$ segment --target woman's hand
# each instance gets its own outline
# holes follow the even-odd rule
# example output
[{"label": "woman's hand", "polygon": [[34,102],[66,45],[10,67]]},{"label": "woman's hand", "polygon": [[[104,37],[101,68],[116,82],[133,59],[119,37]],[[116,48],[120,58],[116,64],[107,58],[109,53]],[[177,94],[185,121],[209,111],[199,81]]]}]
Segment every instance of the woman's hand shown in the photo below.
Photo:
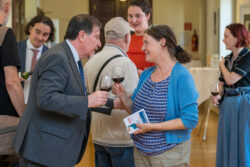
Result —
[{"label": "woman's hand", "polygon": [[218,96],[212,96],[211,99],[213,104],[219,105],[219,100],[221,99],[221,95],[216,95]]},{"label": "woman's hand", "polygon": [[114,85],[113,83],[112,89],[112,93],[120,98],[118,99],[120,100],[116,100],[114,101],[115,105],[115,108],[121,108],[121,105],[123,109],[124,107],[126,111],[127,109],[128,114],[131,114],[132,110],[132,101],[129,97],[125,91],[124,87],[120,84],[119,83],[115,83]]},{"label": "woman's hand", "polygon": [[136,124],[136,125],[139,129],[132,134],[136,134],[145,133],[153,130],[153,124],[151,123],[144,123],[142,124]]},{"label": "woman's hand", "polygon": [[113,94],[118,96],[119,97],[123,96],[122,95],[125,91],[124,92],[124,88],[120,83],[116,83],[114,84],[113,84],[112,88],[112,92]]}]

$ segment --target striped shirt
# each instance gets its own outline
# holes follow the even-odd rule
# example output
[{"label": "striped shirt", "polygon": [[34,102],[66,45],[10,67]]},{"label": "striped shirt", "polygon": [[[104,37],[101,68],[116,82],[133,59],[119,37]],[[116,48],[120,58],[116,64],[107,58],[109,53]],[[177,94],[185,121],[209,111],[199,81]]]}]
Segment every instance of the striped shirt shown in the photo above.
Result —
[{"label": "striped shirt", "polygon": [[[134,100],[132,110],[133,113],[141,109],[144,109],[149,119],[150,123],[160,123],[166,121],[167,107],[167,103],[168,85],[170,78],[170,77],[167,78],[162,81],[158,82],[153,82],[150,76],[141,88],[138,93]],[[157,155],[162,153],[169,149],[177,145],[175,144],[167,144],[166,141],[166,135],[165,131],[150,131],[150,132],[134,135],[133,134],[133,139],[135,144],[139,151],[146,155]]]},{"label": "striped shirt", "polygon": [[[231,62],[233,55],[233,53],[225,57],[225,65],[227,69],[231,72],[234,72],[242,76],[242,78],[234,84],[229,86],[228,85],[224,85],[229,88],[245,87],[250,85],[250,52],[247,48],[243,48],[243,49],[239,54],[237,58],[232,62]],[[226,82],[225,81],[222,74],[221,73],[219,80],[219,81],[224,82]]]}]

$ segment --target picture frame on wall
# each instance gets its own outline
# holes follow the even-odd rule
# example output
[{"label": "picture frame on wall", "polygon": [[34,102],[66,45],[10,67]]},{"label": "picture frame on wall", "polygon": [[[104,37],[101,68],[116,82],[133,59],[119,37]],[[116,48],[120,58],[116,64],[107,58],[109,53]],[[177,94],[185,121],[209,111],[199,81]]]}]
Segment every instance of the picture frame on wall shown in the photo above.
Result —
[{"label": "picture frame on wall", "polygon": [[250,4],[246,4],[248,5],[241,5],[240,8],[240,22],[245,25],[249,33],[250,33]]}]

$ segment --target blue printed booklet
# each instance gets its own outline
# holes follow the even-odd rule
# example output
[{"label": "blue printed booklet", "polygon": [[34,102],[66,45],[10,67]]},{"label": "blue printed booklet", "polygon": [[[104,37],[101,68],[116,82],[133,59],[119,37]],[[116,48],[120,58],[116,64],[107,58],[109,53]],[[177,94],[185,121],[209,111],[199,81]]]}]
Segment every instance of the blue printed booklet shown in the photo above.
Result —
[{"label": "blue printed booklet", "polygon": [[136,124],[146,123],[150,123],[149,122],[148,118],[144,109],[142,109],[125,118],[123,120],[126,126],[128,133],[130,134],[136,131],[137,129],[138,131],[138,126],[137,128]]}]

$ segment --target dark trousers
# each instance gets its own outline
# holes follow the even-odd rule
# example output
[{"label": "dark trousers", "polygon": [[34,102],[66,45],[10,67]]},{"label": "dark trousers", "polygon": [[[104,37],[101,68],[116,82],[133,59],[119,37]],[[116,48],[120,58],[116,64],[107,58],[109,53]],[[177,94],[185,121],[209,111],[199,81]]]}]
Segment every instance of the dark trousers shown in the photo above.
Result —
[{"label": "dark trousers", "polygon": [[0,167],[19,167],[18,162],[19,162],[19,158],[17,154],[15,155],[0,155]]},{"label": "dark trousers", "polygon": [[94,143],[95,149],[95,166],[98,167],[135,167],[134,161],[134,157],[133,153],[134,149],[133,147],[108,147],[95,144]]},{"label": "dark trousers", "polygon": [[37,163],[31,161],[21,156],[20,155],[19,162],[19,166],[22,167],[47,167],[42,165],[41,165]]}]

